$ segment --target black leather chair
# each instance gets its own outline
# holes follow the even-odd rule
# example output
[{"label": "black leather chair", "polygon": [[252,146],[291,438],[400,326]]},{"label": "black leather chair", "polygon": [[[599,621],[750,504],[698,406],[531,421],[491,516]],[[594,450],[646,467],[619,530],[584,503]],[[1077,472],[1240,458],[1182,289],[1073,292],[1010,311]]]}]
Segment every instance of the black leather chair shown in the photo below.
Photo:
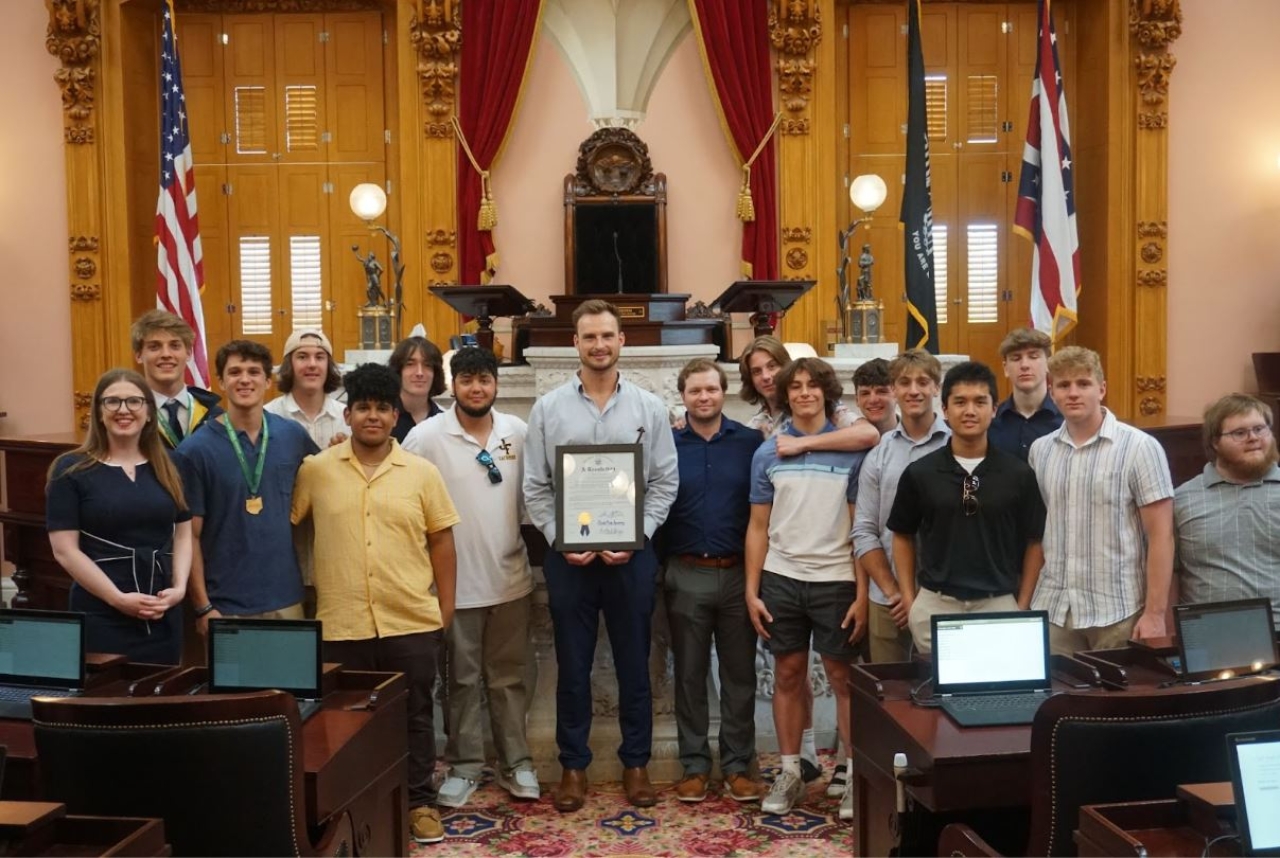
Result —
[{"label": "black leather chair", "polygon": [[[1076,856],[1074,837],[1081,805],[1172,799],[1179,784],[1231,780],[1225,737],[1229,733],[1276,728],[1280,723],[1280,679],[1257,678],[1195,687],[1056,695],[1039,708],[1032,728],[1031,749],[1032,790],[1030,838],[1025,854],[1039,856]],[[944,856],[998,854],[968,825],[952,824],[943,829],[937,851]]]},{"label": "black leather chair", "polygon": [[349,815],[331,821],[313,842],[306,825],[301,726],[294,698],[281,691],[233,695],[135,698],[34,699],[33,721],[42,799],[64,803],[72,814],[162,818],[174,855],[351,855],[354,843]]}]

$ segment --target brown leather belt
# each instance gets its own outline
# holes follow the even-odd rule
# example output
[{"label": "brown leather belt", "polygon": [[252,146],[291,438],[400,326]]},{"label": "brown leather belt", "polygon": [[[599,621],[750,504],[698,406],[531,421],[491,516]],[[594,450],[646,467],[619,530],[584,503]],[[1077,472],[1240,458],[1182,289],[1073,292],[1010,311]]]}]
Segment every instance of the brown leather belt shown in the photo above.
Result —
[{"label": "brown leather belt", "polygon": [[679,559],[697,567],[725,569],[740,564],[743,559],[741,555],[733,555],[717,557],[689,554],[678,555]]}]

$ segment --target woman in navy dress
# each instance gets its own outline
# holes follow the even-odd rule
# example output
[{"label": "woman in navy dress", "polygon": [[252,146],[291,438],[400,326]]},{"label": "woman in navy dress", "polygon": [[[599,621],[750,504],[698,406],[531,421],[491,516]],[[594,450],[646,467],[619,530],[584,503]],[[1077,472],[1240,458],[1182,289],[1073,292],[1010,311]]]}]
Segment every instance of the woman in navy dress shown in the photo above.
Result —
[{"label": "woman in navy dress", "polygon": [[131,661],[178,665],[182,649],[182,603],[192,560],[192,526],[179,475],[164,449],[158,428],[156,403],[140,374],[117,368],[102,375],[95,389],[88,438],[80,447],[59,457],[51,466],[47,486],[46,523],[54,556],[73,579],[69,609],[85,613],[88,651],[126,654]]}]

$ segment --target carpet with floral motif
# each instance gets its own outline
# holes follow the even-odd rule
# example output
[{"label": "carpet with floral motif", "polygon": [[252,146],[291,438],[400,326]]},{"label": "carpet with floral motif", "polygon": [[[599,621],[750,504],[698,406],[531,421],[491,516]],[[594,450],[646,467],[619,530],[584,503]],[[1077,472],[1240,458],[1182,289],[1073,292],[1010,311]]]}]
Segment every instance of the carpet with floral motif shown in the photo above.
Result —
[{"label": "carpet with floral motif", "polygon": [[[794,856],[798,858],[852,854],[852,824],[838,821],[839,799],[825,797],[826,784],[835,763],[833,754],[823,755],[824,777],[810,785],[806,798],[785,816],[762,814],[758,803],[738,803],[713,791],[705,802],[689,804],[676,800],[672,784],[658,784],[659,802],[653,808],[635,809],[626,800],[620,783],[591,784],[585,808],[573,814],[559,814],[550,802],[553,784],[543,783],[543,797],[537,802],[517,802],[498,786],[489,771],[466,807],[456,810],[441,808],[447,839],[441,843],[413,847],[412,854],[418,858],[437,856],[615,856]],[[777,755],[763,754],[760,759],[766,781],[776,773]]]}]

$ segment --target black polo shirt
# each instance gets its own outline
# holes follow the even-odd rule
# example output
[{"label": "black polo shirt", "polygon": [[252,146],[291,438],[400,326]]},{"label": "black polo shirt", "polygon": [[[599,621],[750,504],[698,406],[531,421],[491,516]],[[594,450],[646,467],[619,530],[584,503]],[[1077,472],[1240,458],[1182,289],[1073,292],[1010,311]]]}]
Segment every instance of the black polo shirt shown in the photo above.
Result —
[{"label": "black polo shirt", "polygon": [[1016,593],[1027,543],[1042,540],[1045,522],[1045,509],[1032,468],[1014,456],[989,445],[987,455],[973,472],[980,482],[975,493],[979,506],[975,515],[966,515],[962,506],[963,482],[969,473],[955,460],[950,444],[908,465],[901,479],[887,524],[894,533],[917,534],[916,579],[919,586],[961,599],[969,600]]},{"label": "black polo shirt", "polygon": [[1047,393],[1039,408],[1029,417],[1024,417],[1016,408],[1011,397],[1000,403],[988,431],[988,439],[990,444],[1008,453],[1014,454],[1024,462],[1028,460],[1029,448],[1035,440],[1058,429],[1063,424],[1063,416]]}]

